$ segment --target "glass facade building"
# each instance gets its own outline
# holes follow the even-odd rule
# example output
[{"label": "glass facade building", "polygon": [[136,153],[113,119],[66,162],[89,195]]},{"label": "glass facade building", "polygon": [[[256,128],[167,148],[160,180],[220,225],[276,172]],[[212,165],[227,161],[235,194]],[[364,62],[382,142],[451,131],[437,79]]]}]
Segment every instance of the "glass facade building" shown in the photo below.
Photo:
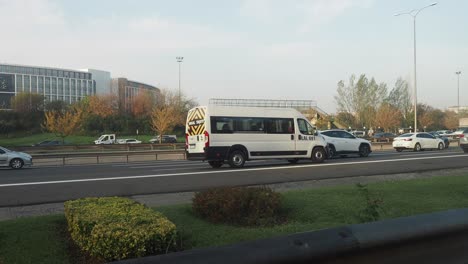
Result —
[{"label": "glass facade building", "polygon": [[154,86],[153,86],[139,82],[129,80],[125,78],[113,78],[112,81],[112,91],[118,95],[119,99],[119,108],[127,111],[133,107],[133,100],[139,93],[144,92],[149,92],[156,100],[160,95],[160,89]]},{"label": "glass facade building", "polygon": [[0,63],[0,109],[11,109],[10,105],[11,99],[17,94],[24,92],[36,93],[44,96],[45,102],[59,100],[69,103],[77,102],[90,95],[103,95],[112,93],[118,95],[119,105],[122,109],[128,110],[131,106],[133,98],[139,93],[143,91],[151,91],[155,96],[159,96],[160,91],[157,87],[134,81],[130,81],[125,78],[111,78],[110,72],[92,69],[74,70],[55,68],[5,64]]},{"label": "glass facade building", "polygon": [[93,79],[91,73],[81,71],[53,68],[38,67],[4,64],[0,64],[0,108],[9,109],[11,98],[17,94],[23,92],[37,93],[43,95],[46,101],[61,100],[70,103],[77,102],[87,96],[96,94],[96,83]]}]

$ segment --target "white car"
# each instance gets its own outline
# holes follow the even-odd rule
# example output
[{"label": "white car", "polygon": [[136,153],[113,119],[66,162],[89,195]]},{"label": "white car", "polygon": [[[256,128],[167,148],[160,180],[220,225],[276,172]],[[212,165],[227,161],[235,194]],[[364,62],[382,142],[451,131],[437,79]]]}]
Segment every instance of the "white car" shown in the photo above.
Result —
[{"label": "white car", "polygon": [[142,141],[135,139],[121,139],[117,140],[117,143],[120,144],[138,144],[142,143]]},{"label": "white car", "polygon": [[24,166],[32,166],[32,156],[26,153],[12,151],[2,147],[0,147],[0,166],[5,167],[10,167],[13,169],[20,169]]},{"label": "white car", "polygon": [[343,130],[333,129],[335,130],[327,130],[319,132],[327,143],[329,150],[329,156],[332,157],[339,155],[341,156],[349,154],[357,154],[362,157],[366,157],[372,152],[371,143],[367,140],[359,138]]},{"label": "white car", "polygon": [[400,152],[406,149],[414,150],[415,151],[419,151],[425,149],[436,149],[443,150],[445,147],[444,141],[442,139],[434,137],[434,136],[428,133],[422,132],[416,133],[407,133],[399,136],[394,139],[393,143],[393,147],[396,151]]}]

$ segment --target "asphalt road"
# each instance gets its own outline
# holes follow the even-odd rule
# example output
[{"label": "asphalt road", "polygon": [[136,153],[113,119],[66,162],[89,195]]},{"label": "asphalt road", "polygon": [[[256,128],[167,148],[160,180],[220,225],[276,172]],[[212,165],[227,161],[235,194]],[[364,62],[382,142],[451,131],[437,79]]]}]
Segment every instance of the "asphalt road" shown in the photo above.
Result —
[{"label": "asphalt road", "polygon": [[247,162],[245,167],[241,169],[232,169],[226,165],[219,169],[213,169],[206,163],[195,161],[158,161],[135,163],[56,166],[46,166],[27,168],[22,170],[0,169],[0,207],[36,204],[65,201],[71,199],[93,196],[123,196],[160,193],[195,191],[217,186],[228,186],[255,185],[313,180],[320,179],[389,174],[468,167],[468,154],[464,154],[458,147],[453,147],[447,150],[439,151],[405,152],[385,151],[372,153],[368,158],[361,158],[353,156],[332,159],[320,164],[314,164],[308,161],[302,161],[293,165],[281,160],[257,161]]}]

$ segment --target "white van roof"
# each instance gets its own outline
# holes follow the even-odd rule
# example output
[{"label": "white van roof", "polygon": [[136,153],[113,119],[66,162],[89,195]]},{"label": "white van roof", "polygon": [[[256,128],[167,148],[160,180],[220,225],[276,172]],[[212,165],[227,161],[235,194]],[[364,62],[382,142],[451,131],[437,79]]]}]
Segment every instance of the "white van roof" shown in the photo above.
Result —
[{"label": "white van roof", "polygon": [[250,117],[272,117],[281,118],[302,117],[303,115],[295,109],[291,108],[284,108],[262,107],[255,107],[233,106],[210,105],[207,107],[207,111],[210,116],[227,116]]}]

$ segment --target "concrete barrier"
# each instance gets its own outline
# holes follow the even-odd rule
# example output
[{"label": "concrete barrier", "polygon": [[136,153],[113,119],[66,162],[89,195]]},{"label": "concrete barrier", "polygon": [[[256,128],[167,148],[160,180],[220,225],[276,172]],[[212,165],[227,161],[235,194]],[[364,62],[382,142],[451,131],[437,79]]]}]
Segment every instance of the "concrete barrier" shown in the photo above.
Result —
[{"label": "concrete barrier", "polygon": [[245,264],[278,263],[421,263],[467,263],[468,257],[468,209],[461,209],[393,219],[370,223],[353,225],[295,234],[279,237],[248,242],[225,246],[191,250],[168,254],[115,262],[119,264],[141,264],[158,263],[199,264],[219,263],[228,264],[241,263]]}]

